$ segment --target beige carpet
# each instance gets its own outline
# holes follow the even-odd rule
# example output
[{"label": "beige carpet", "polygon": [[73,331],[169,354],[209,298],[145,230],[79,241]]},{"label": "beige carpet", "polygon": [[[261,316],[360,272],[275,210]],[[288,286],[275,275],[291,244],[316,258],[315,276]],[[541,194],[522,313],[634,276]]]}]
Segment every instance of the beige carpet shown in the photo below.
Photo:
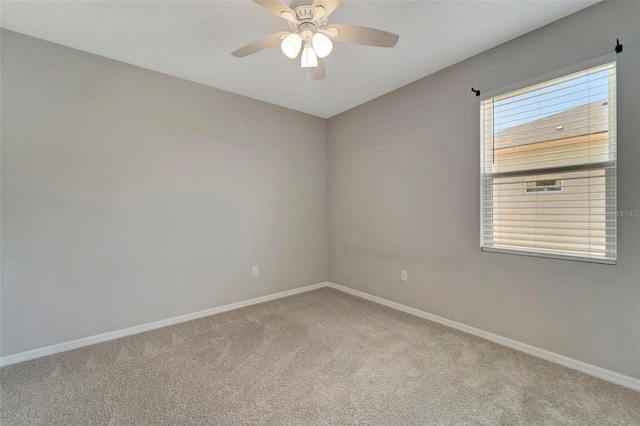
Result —
[{"label": "beige carpet", "polygon": [[11,366],[1,369],[1,425],[205,425],[254,424],[277,425],[355,424],[394,425],[640,425],[640,394],[434,323],[327,288]]}]

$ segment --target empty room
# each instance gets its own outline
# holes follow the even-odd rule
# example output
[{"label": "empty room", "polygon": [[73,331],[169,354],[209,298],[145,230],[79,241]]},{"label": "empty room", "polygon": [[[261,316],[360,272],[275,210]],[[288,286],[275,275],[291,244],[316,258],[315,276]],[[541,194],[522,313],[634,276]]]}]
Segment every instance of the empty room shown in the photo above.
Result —
[{"label": "empty room", "polygon": [[58,1],[0,0],[0,425],[640,425],[640,1],[591,0],[469,1],[367,0]]}]

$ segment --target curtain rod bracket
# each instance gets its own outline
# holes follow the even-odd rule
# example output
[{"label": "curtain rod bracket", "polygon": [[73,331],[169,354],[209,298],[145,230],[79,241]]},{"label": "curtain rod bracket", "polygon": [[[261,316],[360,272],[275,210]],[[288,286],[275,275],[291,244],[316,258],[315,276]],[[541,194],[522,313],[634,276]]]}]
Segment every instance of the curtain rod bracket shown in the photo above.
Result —
[{"label": "curtain rod bracket", "polygon": [[481,94],[480,90],[475,90],[472,86],[471,91],[474,92],[476,96],[480,96],[480,92]]},{"label": "curtain rod bracket", "polygon": [[623,45],[619,43],[619,39],[616,39],[616,43],[615,50],[616,53],[619,53],[623,51]]}]

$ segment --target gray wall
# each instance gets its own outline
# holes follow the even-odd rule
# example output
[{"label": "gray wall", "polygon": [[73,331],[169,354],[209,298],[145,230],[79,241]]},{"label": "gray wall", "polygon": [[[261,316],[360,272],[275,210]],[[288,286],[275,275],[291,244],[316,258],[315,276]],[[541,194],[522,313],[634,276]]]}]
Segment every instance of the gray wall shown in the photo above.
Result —
[{"label": "gray wall", "polygon": [[[640,217],[619,217],[619,260],[617,266],[602,265],[480,252],[479,245],[480,226],[479,189],[479,101],[470,92],[471,85],[489,92],[611,52],[618,36],[625,46],[618,62],[618,92],[619,210],[640,210],[640,2],[606,3],[601,3],[437,73],[329,120],[329,277],[331,281],[640,379]],[[400,282],[400,269],[408,269],[409,283]]]},{"label": "gray wall", "polygon": [[[321,119],[7,31],[1,31],[2,211],[1,355],[6,355],[227,304],[327,280],[327,132],[327,122]],[[260,277],[251,277],[252,265],[260,266]]]}]

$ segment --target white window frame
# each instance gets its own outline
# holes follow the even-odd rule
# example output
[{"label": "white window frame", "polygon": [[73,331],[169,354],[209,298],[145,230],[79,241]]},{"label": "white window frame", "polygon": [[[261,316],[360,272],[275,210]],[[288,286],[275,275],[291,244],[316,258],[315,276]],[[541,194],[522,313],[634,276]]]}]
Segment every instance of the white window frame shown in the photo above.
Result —
[{"label": "white window frame", "polygon": [[[483,140],[485,132],[483,110],[482,106],[485,100],[495,98],[553,80],[562,78],[580,72],[603,65],[616,62],[616,54],[610,54],[541,75],[537,77],[496,90],[484,93],[480,100],[480,174],[480,247],[483,252],[501,253],[526,256],[613,265],[617,265],[617,231],[618,227],[617,220],[617,159],[601,164],[593,164],[589,167],[595,170],[599,166],[608,168],[607,176],[613,178],[616,183],[613,191],[614,197],[613,202],[607,206],[607,216],[612,217],[614,222],[612,236],[616,248],[614,258],[601,258],[540,252],[493,247],[485,245],[485,229],[486,223],[484,180],[488,177],[483,174],[484,149]],[[616,87],[612,90],[613,94],[616,117],[613,130],[613,138],[617,138],[617,83]],[[557,169],[564,171],[583,170],[585,167],[566,166]],[[549,174],[549,171],[540,170],[539,174]],[[552,194],[563,191],[553,191],[543,194]],[[494,178],[498,178],[500,174],[498,172]],[[532,177],[536,175],[529,172]]]}]

